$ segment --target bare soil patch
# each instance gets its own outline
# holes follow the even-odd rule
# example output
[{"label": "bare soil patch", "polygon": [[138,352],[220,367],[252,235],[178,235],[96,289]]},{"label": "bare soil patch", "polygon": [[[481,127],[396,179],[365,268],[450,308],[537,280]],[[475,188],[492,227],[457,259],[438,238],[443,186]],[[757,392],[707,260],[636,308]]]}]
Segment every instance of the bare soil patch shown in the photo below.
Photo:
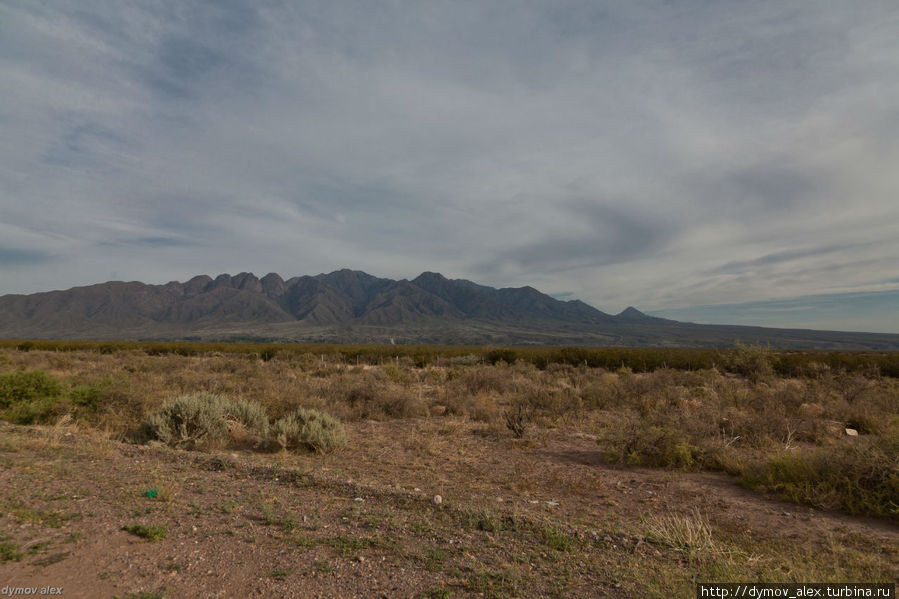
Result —
[{"label": "bare soil patch", "polygon": [[[899,528],[883,521],[812,510],[742,489],[724,475],[613,467],[600,460],[593,438],[551,429],[524,441],[494,436],[483,425],[464,418],[364,421],[348,424],[349,447],[330,456],[232,452],[190,452],[122,443],[72,427],[22,427],[0,424],[0,533],[21,557],[0,564],[0,582],[5,586],[63,586],[65,597],[300,597],[394,597],[691,596],[693,580],[738,576],[742,579],[887,580],[899,579]],[[666,545],[652,536],[653,524],[661,513],[703,519],[712,529],[714,548],[696,549]],[[165,526],[165,538],[153,542],[122,529],[133,524]],[[158,490],[155,499],[144,496],[149,489]]]}]

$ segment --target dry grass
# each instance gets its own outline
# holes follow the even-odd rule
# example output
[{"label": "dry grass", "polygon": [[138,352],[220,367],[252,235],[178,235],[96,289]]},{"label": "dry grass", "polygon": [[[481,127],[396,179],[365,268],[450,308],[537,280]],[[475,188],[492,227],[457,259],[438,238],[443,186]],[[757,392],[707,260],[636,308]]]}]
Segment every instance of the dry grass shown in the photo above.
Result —
[{"label": "dry grass", "polygon": [[[843,456],[841,473],[865,474],[850,488],[875,498],[877,489],[860,483],[888,481],[899,447],[893,448],[896,380],[816,369],[803,377],[738,377],[714,370],[634,372],[565,365],[450,363],[420,367],[403,360],[377,365],[277,354],[266,359],[235,354],[189,356],[149,355],[138,352],[73,352],[60,354],[34,351],[0,353],[0,372],[43,370],[59,384],[57,399],[64,412],[38,427],[0,424],[0,527],[0,557],[5,569],[49,568],[42,573],[74,586],[118,582],[105,595],[168,585],[171,597],[203,594],[288,596],[299,587],[309,596],[395,595],[472,597],[693,596],[695,580],[888,580],[897,577],[895,532],[890,524],[791,507],[729,485],[724,476],[685,472],[721,468],[736,475],[733,480],[786,495],[793,489],[818,488],[816,496],[795,495],[795,501],[840,508],[843,490],[801,483],[834,480],[810,455]],[[301,408],[327,411],[344,421],[348,446],[334,453],[260,453],[252,444],[252,409],[242,418],[248,425],[227,432],[242,447],[192,452],[114,442],[174,397],[202,392],[258,404],[273,422]],[[69,550],[78,559],[43,567],[28,548],[49,538],[53,556]],[[152,543],[122,532],[121,528],[167,526],[166,537]],[[518,439],[505,418],[520,406],[528,416],[527,428]],[[869,419],[859,437],[850,439],[841,432],[849,418]],[[784,456],[810,457],[806,468],[784,461]],[[842,509],[871,511],[871,503]],[[76,532],[82,541],[65,541]]]},{"label": "dry grass", "polygon": [[[0,350],[1,417],[12,421],[53,423],[69,417],[71,424],[121,438],[176,397],[199,393],[222,394],[248,406],[258,404],[273,422],[301,409],[317,409],[344,422],[425,418],[446,420],[451,433],[453,416],[484,424],[483,434],[495,438],[519,437],[534,443],[545,430],[560,429],[595,437],[604,458],[613,463],[687,470],[719,470],[738,476],[745,485],[778,492],[793,501],[898,519],[899,465],[889,458],[899,446],[899,381],[880,376],[876,370],[845,372],[814,361],[803,365],[801,377],[779,378],[774,355],[757,348],[744,348],[722,355],[721,366],[742,376],[711,369],[688,371],[661,367],[646,373],[550,363],[542,370],[527,362],[506,363],[512,354],[496,354],[495,365],[464,354],[418,368],[408,356],[375,364],[354,364],[338,354],[279,352],[269,354],[213,352],[195,355],[151,354],[136,349],[68,352]],[[228,431],[232,441],[250,444],[260,437],[249,414],[238,427],[234,421]],[[409,437],[408,442],[430,454],[430,441]],[[835,456],[834,467],[827,467],[822,456]],[[846,427],[859,431],[859,437],[846,437]]]},{"label": "dry grass", "polygon": [[704,558],[713,558],[721,555],[723,551],[713,534],[709,522],[697,509],[693,509],[689,514],[656,514],[649,518],[646,524],[647,538],[651,541],[688,554],[692,556]]}]

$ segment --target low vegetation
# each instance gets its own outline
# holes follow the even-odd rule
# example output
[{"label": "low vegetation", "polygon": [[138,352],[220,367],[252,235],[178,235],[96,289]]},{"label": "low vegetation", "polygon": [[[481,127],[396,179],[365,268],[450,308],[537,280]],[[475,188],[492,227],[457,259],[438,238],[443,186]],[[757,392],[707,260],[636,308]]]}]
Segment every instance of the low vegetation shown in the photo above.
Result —
[{"label": "low vegetation", "polygon": [[601,348],[559,347],[514,347],[496,348],[477,346],[355,345],[214,342],[27,340],[0,340],[0,348],[20,351],[93,352],[104,354],[131,352],[154,356],[207,356],[211,354],[243,355],[266,362],[275,358],[310,363],[316,361],[354,365],[384,366],[393,361],[418,367],[456,365],[529,363],[541,369],[554,365],[583,366],[613,370],[628,368],[635,372],[651,372],[658,369],[695,370],[715,368],[723,372],[756,376],[747,370],[761,366],[781,376],[802,376],[809,369],[821,366],[852,373],[877,369],[882,376],[899,377],[899,352],[845,351],[771,351],[763,347],[742,345],[738,342],[730,349],[652,348],[605,347]]},{"label": "low vegetation", "polygon": [[[598,449],[608,463],[671,469],[724,471],[746,487],[773,492],[801,504],[899,520],[899,383],[878,368],[896,361],[893,354],[784,354],[753,346],[718,352],[650,350],[500,349],[460,355],[461,349],[390,348],[398,354],[385,361],[382,349],[342,347],[314,354],[286,346],[211,346],[207,344],[92,344],[65,342],[64,352],[43,349],[48,342],[22,342],[0,354],[0,418],[19,424],[52,423],[65,416],[92,427],[119,431],[123,438],[158,441],[184,450],[229,447],[326,453],[342,448],[348,441],[341,421],[423,417],[462,416],[485,425],[490,434],[521,439],[546,428],[568,428],[596,436]],[[681,367],[666,367],[661,358]]]},{"label": "low vegetation", "polygon": [[31,426],[0,426],[0,564],[13,575],[50,577],[65,566],[79,584],[102,584],[106,596],[187,596],[203,594],[282,596],[300,587],[311,596],[348,596],[361,593],[426,597],[694,596],[696,580],[832,581],[896,579],[899,476],[899,382],[870,363],[857,366],[808,360],[788,374],[779,367],[785,355],[757,347],[739,347],[690,368],[620,362],[599,367],[575,350],[553,354],[567,359],[538,364],[518,347],[434,356],[421,362],[413,355],[347,358],[347,348],[312,353],[274,347],[269,353],[219,349],[185,355],[138,346],[60,350],[0,348],[0,419]]},{"label": "low vegetation", "polygon": [[167,534],[167,527],[163,525],[130,524],[123,526],[123,530],[151,542],[155,542],[163,540]]},{"label": "low vegetation", "polygon": [[343,426],[338,420],[327,414],[314,409],[306,408],[300,408],[276,421],[272,427],[272,436],[283,449],[302,449],[322,453],[328,453],[346,445],[346,436]]}]

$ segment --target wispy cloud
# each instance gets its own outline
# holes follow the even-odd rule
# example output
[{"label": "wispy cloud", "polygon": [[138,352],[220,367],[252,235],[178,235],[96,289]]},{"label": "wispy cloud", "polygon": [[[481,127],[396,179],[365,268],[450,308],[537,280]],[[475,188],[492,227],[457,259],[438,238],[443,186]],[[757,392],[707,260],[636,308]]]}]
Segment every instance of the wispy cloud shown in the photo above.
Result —
[{"label": "wispy cloud", "polygon": [[[348,266],[399,278],[430,269],[499,286],[531,284],[550,293],[562,290],[611,312],[632,304],[650,309],[837,292],[899,277],[899,170],[899,41],[899,9],[880,1],[810,6],[808,2],[534,2],[438,3],[167,1],[152,4],[7,0],[0,8],[0,223],[16,235],[4,238],[0,264],[0,293],[34,291],[100,281],[114,271],[133,279],[165,281],[204,272],[247,270],[299,274]],[[14,252],[47,256],[24,269]]]}]

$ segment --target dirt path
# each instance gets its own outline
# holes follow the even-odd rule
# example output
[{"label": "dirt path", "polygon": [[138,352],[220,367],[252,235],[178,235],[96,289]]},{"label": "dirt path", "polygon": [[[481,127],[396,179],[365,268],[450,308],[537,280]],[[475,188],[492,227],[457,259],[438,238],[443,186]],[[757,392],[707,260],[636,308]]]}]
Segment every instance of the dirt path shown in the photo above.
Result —
[{"label": "dirt path", "polygon": [[[0,586],[63,586],[65,597],[342,597],[689,596],[696,577],[800,580],[899,579],[899,528],[885,522],[811,510],[740,488],[723,475],[614,468],[604,464],[592,438],[545,430],[524,441],[493,437],[482,427],[464,420],[424,419],[351,424],[349,448],[330,456],[256,454],[249,452],[192,453],[111,442],[98,435],[63,429],[33,429],[0,425],[0,547],[7,547],[0,568]],[[650,533],[665,515],[702,520],[712,528],[715,543],[703,548],[661,542]],[[165,526],[165,537],[154,543],[122,529],[135,524]],[[144,494],[156,488],[156,499]]]}]

